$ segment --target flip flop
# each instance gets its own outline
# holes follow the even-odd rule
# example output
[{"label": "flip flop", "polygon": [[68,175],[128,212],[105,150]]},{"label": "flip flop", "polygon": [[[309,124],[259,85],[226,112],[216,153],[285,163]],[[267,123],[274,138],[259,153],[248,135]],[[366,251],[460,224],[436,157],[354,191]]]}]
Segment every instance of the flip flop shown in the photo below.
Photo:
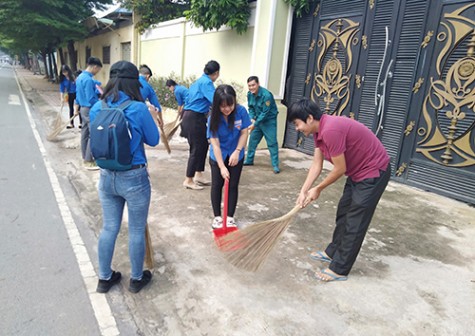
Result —
[{"label": "flip flop", "polygon": [[317,274],[318,273],[314,273],[314,276],[320,281],[326,282],[341,281],[345,281],[349,278],[346,276],[338,276],[328,272],[325,270],[320,270],[320,274],[321,273],[330,277],[330,279],[328,280],[320,278]]},{"label": "flip flop", "polygon": [[331,263],[330,262],[333,260],[322,253],[324,252],[320,251],[316,251],[309,255],[311,259],[318,261],[325,262]]}]

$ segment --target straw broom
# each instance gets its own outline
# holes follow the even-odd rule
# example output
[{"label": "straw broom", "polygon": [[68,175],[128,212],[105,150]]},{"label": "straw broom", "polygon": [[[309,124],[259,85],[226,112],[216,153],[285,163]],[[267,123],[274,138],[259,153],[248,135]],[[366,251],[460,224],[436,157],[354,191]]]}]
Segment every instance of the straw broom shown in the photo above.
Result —
[{"label": "straw broom", "polygon": [[171,149],[165,132],[164,130],[162,113],[160,112],[161,113],[157,113],[157,120],[159,127],[161,135],[161,139],[169,155],[171,153]]},{"label": "straw broom", "polygon": [[175,120],[164,125],[164,131],[168,140],[172,140],[171,139],[178,129],[181,123],[181,120],[180,115],[177,115],[177,117]]},{"label": "straw broom", "polygon": [[222,250],[227,260],[233,265],[241,269],[254,272],[261,266],[277,243],[279,239],[288,227],[296,214],[301,209],[298,204],[288,213],[278,218],[262,222],[249,226],[244,229],[235,231],[227,235],[222,238]]}]

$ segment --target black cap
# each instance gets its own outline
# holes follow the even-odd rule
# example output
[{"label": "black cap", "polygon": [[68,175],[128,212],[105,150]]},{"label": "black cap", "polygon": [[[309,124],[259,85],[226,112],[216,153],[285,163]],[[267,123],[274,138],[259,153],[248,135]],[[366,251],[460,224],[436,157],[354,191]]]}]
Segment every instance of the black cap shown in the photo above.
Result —
[{"label": "black cap", "polygon": [[133,63],[126,61],[118,61],[111,66],[110,71],[110,78],[121,78],[138,79],[139,77],[139,72],[137,68]]}]

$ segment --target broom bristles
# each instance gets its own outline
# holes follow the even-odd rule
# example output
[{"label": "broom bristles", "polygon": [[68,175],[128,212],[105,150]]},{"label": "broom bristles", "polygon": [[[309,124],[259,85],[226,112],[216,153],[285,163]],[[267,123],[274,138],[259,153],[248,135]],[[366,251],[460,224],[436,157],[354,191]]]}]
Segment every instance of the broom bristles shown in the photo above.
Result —
[{"label": "broom bristles", "polygon": [[164,131],[168,140],[172,140],[171,139],[176,132],[181,123],[181,120],[179,115],[177,115],[177,117],[175,120],[164,125]]},{"label": "broom bristles", "polygon": [[254,272],[261,266],[275,246],[280,238],[287,229],[295,215],[300,209],[298,205],[285,215],[281,217],[251,225],[244,229],[235,231],[221,238],[221,249],[224,253],[226,259],[234,266],[245,270]]}]

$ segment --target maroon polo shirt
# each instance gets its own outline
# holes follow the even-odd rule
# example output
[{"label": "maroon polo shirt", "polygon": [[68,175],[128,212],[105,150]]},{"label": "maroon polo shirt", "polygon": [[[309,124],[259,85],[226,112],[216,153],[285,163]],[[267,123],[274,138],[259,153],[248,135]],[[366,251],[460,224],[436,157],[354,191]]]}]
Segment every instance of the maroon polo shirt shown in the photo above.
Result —
[{"label": "maroon polo shirt", "polygon": [[322,151],[325,159],[332,162],[331,158],[344,154],[346,163],[346,170],[345,175],[351,178],[352,181],[359,182],[365,179],[379,177],[381,171],[386,171],[390,159],[381,141],[363,124],[348,117],[327,115],[323,114],[320,120],[319,132],[314,134],[315,145]]}]

